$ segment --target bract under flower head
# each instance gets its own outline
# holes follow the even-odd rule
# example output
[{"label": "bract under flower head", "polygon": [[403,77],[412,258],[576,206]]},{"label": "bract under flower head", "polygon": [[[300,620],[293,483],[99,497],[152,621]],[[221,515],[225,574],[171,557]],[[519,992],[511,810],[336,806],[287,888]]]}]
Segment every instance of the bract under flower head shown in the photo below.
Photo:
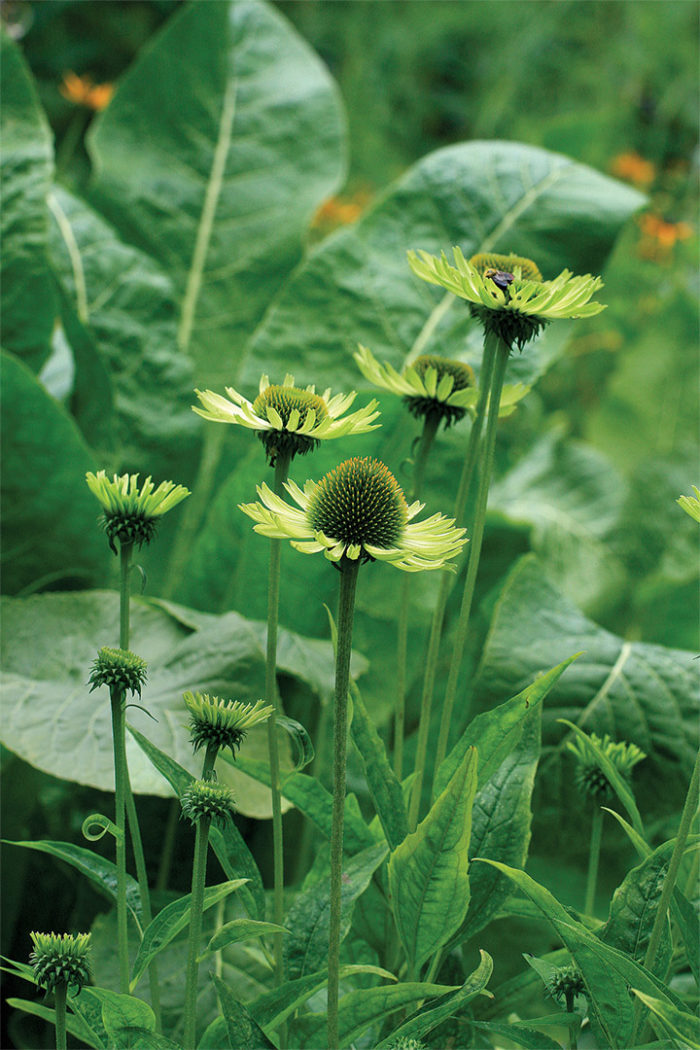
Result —
[{"label": "bract under flower head", "polygon": [[417,571],[441,568],[459,553],[465,541],[463,529],[454,528],[454,521],[437,514],[421,522],[412,522],[423,506],[419,501],[408,506],[400,486],[384,464],[372,458],[353,458],[342,463],[319,482],[307,481],[303,490],[290,481],[285,487],[298,506],[291,506],[264,484],[257,489],[261,502],[241,505],[240,509],[255,521],[255,531],[273,538],[288,538],[296,549],[308,554],[323,552],[329,560],[338,563],[345,558],[355,561],[386,560],[404,571]]},{"label": "bract under flower head", "polygon": [[303,455],[323,440],[365,433],[379,427],[374,422],[379,414],[376,400],[371,401],[366,407],[345,416],[357,393],[331,395],[331,390],[327,389],[318,396],[313,385],[301,388],[294,386],[294,375],[287,374],[282,385],[271,385],[266,374],[261,377],[258,396],[252,403],[232,388],[226,387],[227,398],[208,390],[196,392],[203,408],[193,406],[194,411],[207,420],[241,425],[256,432],[264,444],[270,463],[274,464],[277,455]]},{"label": "bract under flower head", "polygon": [[123,545],[134,543],[139,547],[144,543],[149,543],[155,533],[159,519],[183,500],[190,494],[188,489],[170,481],[162,482],[156,489],[149,475],[139,490],[138,483],[139,474],[116,476],[110,480],[103,469],[96,474],[89,471],[86,475],[87,484],[105,510],[101,521],[109,540],[110,548],[116,553],[115,539]]},{"label": "bract under flower head", "polygon": [[412,414],[418,417],[434,417],[439,422],[444,420],[446,427],[463,417],[466,411],[475,401],[473,369],[467,364],[434,355],[423,355],[418,357],[400,373],[389,364],[380,364],[367,348],[361,345],[354,357],[362,374],[377,386],[402,396]]},{"label": "bract under flower head", "polygon": [[[576,780],[579,788],[583,793],[603,801],[612,796],[612,788],[606,775],[602,770],[596,753],[587,740],[578,737],[567,742],[567,747],[576,758]],[[606,733],[602,739],[592,732],[589,740],[601,749],[620,775],[629,780],[633,768],[647,756],[633,743],[616,742]]]},{"label": "bract under flower head", "polygon": [[213,745],[217,750],[229,747],[234,754],[244,738],[248,730],[267,721],[274,707],[267,705],[261,700],[249,704],[236,701],[224,701],[217,697],[199,693],[185,692],[183,698],[190,715],[189,725],[192,742],[195,752],[201,748]]},{"label": "bract under flower head", "polygon": [[214,780],[200,780],[192,782],[180,797],[182,815],[186,817],[194,824],[203,819],[222,825],[226,822],[227,817],[234,814],[234,798],[230,789]]},{"label": "bract under flower head", "polygon": [[439,258],[424,251],[408,252],[409,265],[415,274],[430,283],[439,285],[469,302],[473,314],[483,325],[486,332],[495,333],[511,350],[515,344],[521,350],[550,320],[593,316],[605,309],[602,304],[589,300],[602,285],[601,279],[590,275],[576,276],[566,269],[551,281],[538,280],[539,269],[529,260],[510,255],[476,255],[468,262],[458,246],[453,249],[454,264],[449,262],[444,251]]},{"label": "bract under flower head", "polygon": [[552,997],[559,1003],[572,1003],[575,998],[585,993],[586,987],[581,973],[577,967],[571,965],[554,968],[547,981],[547,989]]},{"label": "bract under flower head", "polygon": [[88,958],[91,935],[86,933],[76,935],[30,932],[33,948],[29,960],[34,972],[34,979],[49,992],[59,985],[75,988],[79,991],[89,980]]},{"label": "bract under flower head", "polygon": [[107,647],[101,647],[92,667],[89,679],[92,687],[90,691],[105,685],[112,690],[117,690],[124,694],[129,691],[140,696],[142,687],[147,677],[147,665],[145,661],[131,651]]}]

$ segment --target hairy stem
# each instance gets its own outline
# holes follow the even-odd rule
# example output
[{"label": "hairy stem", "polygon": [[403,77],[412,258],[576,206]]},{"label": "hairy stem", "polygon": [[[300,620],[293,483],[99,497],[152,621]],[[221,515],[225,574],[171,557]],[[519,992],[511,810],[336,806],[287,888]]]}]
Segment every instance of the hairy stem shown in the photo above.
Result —
[{"label": "hairy stem", "polygon": [[[444,616],[452,583],[452,575],[445,571],[441,575],[440,588],[432,619],[425,666],[415,768],[416,774],[412,795],[409,823],[411,830],[415,830],[420,804],[427,751],[430,720]],[[463,525],[467,499],[477,458],[490,390],[495,354],[495,341],[489,337],[485,340],[480,380],[480,392],[454,507],[454,517],[458,526]]]},{"label": "hairy stem", "polygon": [[126,890],[126,850],[125,827],[125,717],[124,710],[125,694],[118,687],[110,690],[115,778],[115,825],[117,830],[116,841],[117,909],[117,941],[119,962],[120,990],[122,994],[129,994],[129,968]]},{"label": "hairy stem", "polygon": [[186,976],[183,1043],[185,1050],[195,1050],[198,963],[197,958],[199,951],[202,928],[202,920],[209,832],[211,821],[210,817],[202,817],[197,822],[192,876],[188,954]]},{"label": "hairy stem", "polygon": [[67,985],[64,983],[60,983],[55,986],[54,993],[55,1021],[55,1028],[56,1050],[66,1050],[67,1046],[66,1017]]},{"label": "hairy stem", "polygon": [[341,575],[338,614],[334,705],[333,798],[330,856],[330,897],[328,975],[327,1042],[328,1050],[338,1050],[339,959],[343,847],[343,823],[346,786],[346,772],[348,693],[355,596],[359,562],[344,558],[340,564]]},{"label": "hairy stem", "polygon": [[[408,642],[409,605],[411,581],[410,574],[402,574],[397,629],[397,688],[395,706],[394,737],[394,768],[397,778],[402,780],[405,717],[407,653]],[[427,461],[439,424],[439,418],[432,414],[424,417],[424,423],[414,463],[411,501],[418,499],[422,491]]]},{"label": "hairy stem", "polygon": [[594,912],[596,891],[603,823],[603,810],[597,805],[593,812],[589,849],[589,861],[584,903],[584,913],[591,916]]}]

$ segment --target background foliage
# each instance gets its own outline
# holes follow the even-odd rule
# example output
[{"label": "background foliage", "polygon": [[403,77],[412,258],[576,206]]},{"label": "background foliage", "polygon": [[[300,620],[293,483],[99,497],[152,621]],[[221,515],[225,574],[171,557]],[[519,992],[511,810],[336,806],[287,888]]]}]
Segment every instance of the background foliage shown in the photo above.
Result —
[{"label": "background foliage", "polygon": [[[193,387],[232,385],[252,394],[261,370],[370,395],[350,356],[358,340],[397,365],[425,338],[440,352],[479,364],[479,338],[466,317],[410,276],[405,248],[511,249],[535,256],[548,277],[564,267],[604,272],[606,312],[589,322],[555,328],[511,364],[509,379],[534,384],[522,407],[501,429],[472,641],[466,657],[462,719],[518,692],[536,673],[585,648],[545,704],[529,871],[569,904],[582,894],[581,841],[557,716],[630,737],[650,755],[636,778],[662,840],[692,759],[694,685],[689,652],[698,648],[697,530],[673,502],[697,480],[696,208],[696,6],[684,2],[376,3],[311,3],[182,5],[172,0],[117,4],[57,0],[3,4],[3,353],[5,667],[11,676],[3,768],[6,839],[73,838],[109,783],[104,756],[86,749],[84,728],[92,703],[82,686],[91,654],[113,629],[115,603],[94,592],[117,578],[83,479],[87,469],[140,471],[195,487],[178,521],[165,521],[158,543],[140,555],[149,594],[180,603],[137,602],[152,661],[177,650],[156,692],[174,711],[183,688],[255,689],[260,676],[259,623],[250,624],[237,652],[243,621],[264,619],[266,550],[235,508],[266,474],[261,446],[248,434],[203,424],[190,410]],[[289,630],[282,682],[287,708],[314,732],[321,779],[331,659],[325,610],[336,593],[326,565],[285,549],[281,621]],[[6,877],[3,953],[24,958],[28,928],[51,928],[48,904],[87,926],[95,910],[93,893],[38,858],[13,853]],[[386,737],[391,695],[397,575],[377,567],[361,581],[355,641],[365,703]],[[378,453],[404,481],[416,425],[389,396],[382,398],[383,428],[362,442],[362,454]],[[465,436],[457,427],[444,435],[426,495],[429,508],[447,510]],[[410,728],[416,727],[421,655],[436,582],[418,579],[413,598]],[[268,877],[264,792],[249,783],[241,830]],[[609,828],[602,880],[612,890],[629,866],[632,850]],[[118,90],[104,112],[77,102],[70,70]],[[343,440],[294,465],[295,479],[319,475],[357,447]],[[153,864],[168,823],[168,802],[146,799]],[[511,951],[502,930],[478,941],[494,955],[500,981],[509,976]],[[184,890],[187,844],[177,835],[169,885]],[[29,910],[20,890],[38,874],[50,888]],[[350,786],[366,806],[365,768],[355,754]],[[522,751],[512,790],[533,774]],[[17,1046],[40,1037],[15,1019]],[[27,728],[26,710],[61,714]],[[144,764],[143,791],[165,793]],[[557,610],[556,629],[548,632],[541,610]]]}]

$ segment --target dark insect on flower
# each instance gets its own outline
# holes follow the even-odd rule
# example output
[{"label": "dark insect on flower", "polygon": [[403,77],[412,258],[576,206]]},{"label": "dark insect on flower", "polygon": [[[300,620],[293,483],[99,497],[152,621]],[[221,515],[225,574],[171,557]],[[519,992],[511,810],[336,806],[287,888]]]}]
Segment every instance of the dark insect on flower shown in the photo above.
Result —
[{"label": "dark insect on flower", "polygon": [[493,268],[487,268],[484,273],[484,277],[492,280],[502,291],[507,292],[509,285],[513,283],[514,279],[514,274]]}]

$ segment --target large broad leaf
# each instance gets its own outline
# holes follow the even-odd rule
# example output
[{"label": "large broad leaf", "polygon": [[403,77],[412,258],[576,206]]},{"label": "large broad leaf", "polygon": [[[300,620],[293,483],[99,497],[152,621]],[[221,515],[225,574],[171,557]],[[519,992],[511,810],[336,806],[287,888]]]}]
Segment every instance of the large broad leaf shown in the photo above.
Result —
[{"label": "large broad leaf", "polygon": [[81,424],[88,410],[84,403],[97,379],[105,372],[116,417],[115,433],[121,466],[158,477],[160,472],[172,469],[172,462],[186,463],[192,447],[197,447],[198,424],[191,410],[194,380],[191,362],[176,351],[177,305],[171,280],[147,254],[124,242],[115,229],[87,204],[58,186],[48,196],[51,214],[50,255],[65,295],[64,324],[76,361],[74,408]]},{"label": "large broad leaf", "polygon": [[343,130],[338,96],[325,67],[278,13],[258,0],[190,4],[175,16],[122,80],[110,106],[95,123],[89,146],[95,165],[94,192],[102,207],[129,237],[159,260],[175,282],[179,303],[178,348],[195,359],[197,384],[218,385],[235,379],[244,342],[280,282],[299,257],[303,234],[318,203],[331,192],[342,174]]},{"label": "large broad leaf", "polygon": [[673,775],[676,779],[679,765],[689,777],[696,753],[699,688],[694,653],[623,640],[590,621],[551,585],[534,557],[528,556],[520,561],[507,580],[497,604],[475,686],[479,707],[487,708],[503,695],[522,687],[541,667],[548,667],[575,649],[584,652],[552,691],[544,712],[544,743],[560,743],[563,734],[555,719],[565,717],[587,731],[637,743],[649,757],[634,773],[639,782]]},{"label": "large broad leaf", "polygon": [[0,166],[0,182],[3,202],[0,223],[2,239],[1,293],[3,347],[22,357],[28,365],[37,372],[48,355],[56,308],[53,286],[46,259],[46,245],[48,226],[46,199],[53,171],[52,134],[39,102],[31,76],[18,48],[4,31],[0,35],[0,60],[2,103],[0,122],[3,148]]},{"label": "large broad leaf", "polygon": [[[406,250],[420,248],[434,253],[458,244],[467,256],[480,251],[513,251],[536,260],[547,278],[567,267],[577,272],[599,272],[622,224],[644,201],[639,193],[565,157],[532,146],[503,142],[475,142],[447,147],[425,157],[391,187],[377,205],[354,226],[329,239],[296,273],[264,320],[253,342],[247,377],[252,384],[262,369],[278,376],[289,369],[318,384],[331,383],[356,387],[361,380],[351,356],[360,341],[399,368],[409,352],[433,352],[462,358],[468,331],[475,332],[466,354],[478,366],[482,341],[462,301],[413,277],[405,259]],[[509,378],[532,381],[560,351],[568,326],[553,325],[550,332],[509,365]]]},{"label": "large broad leaf", "polygon": [[[99,506],[85,484],[84,474],[96,466],[74,422],[43,388],[25,365],[11,355],[1,354],[3,404],[2,421],[3,467],[2,478],[3,515],[2,536],[3,590],[10,593],[38,588],[57,581],[90,586],[105,576],[110,557],[104,536],[96,524]],[[40,641],[31,627],[28,654]]]},{"label": "large broad leaf", "polygon": [[[107,790],[113,790],[113,766],[109,699],[105,689],[90,694],[87,682],[90,668],[101,645],[115,645],[119,637],[119,602],[116,593],[99,591],[70,594],[47,594],[24,599],[6,599],[3,639],[7,716],[3,721],[2,740],[8,748],[45,772]],[[148,680],[143,692],[143,705],[156,721],[135,709],[127,717],[161,750],[194,775],[201,773],[201,757],[193,757],[182,693],[191,689],[237,699],[261,695],[264,688],[265,626],[232,613],[220,618],[191,612],[190,622],[202,624],[198,629],[186,625],[187,611],[170,612],[167,607],[132,598],[131,646],[148,662]],[[303,639],[282,636],[278,669],[302,681],[309,672],[315,689],[321,681],[332,682],[334,662],[330,643],[314,642],[307,653]],[[226,763],[218,764],[221,777],[232,784],[240,811],[253,816],[269,816],[269,792]],[[169,796],[170,788],[133,740],[126,741],[132,786],[138,792]],[[264,726],[247,735],[245,753],[258,758],[267,757],[267,738]],[[51,717],[35,718],[36,710],[51,712]]]},{"label": "large broad leaf", "polygon": [[508,473],[493,485],[489,498],[489,508],[502,511],[513,522],[529,524],[531,528],[531,547],[539,556],[556,585],[568,597],[585,609],[595,608],[602,596],[616,593],[624,577],[622,566],[610,543],[611,535],[617,524],[623,505],[625,490],[621,476],[601,453],[580,443],[565,440],[560,432],[552,431],[543,436]]},{"label": "large broad leaf", "polygon": [[470,897],[469,872],[469,847],[471,832],[472,806],[477,787],[477,751],[470,748],[444,790],[438,797],[425,818],[391,855],[388,871],[391,904],[395,922],[411,968],[409,972],[417,976],[422,963],[446,943],[460,926],[467,912]]},{"label": "large broad leaf", "polygon": [[[286,970],[288,978],[298,978],[319,970],[327,959],[328,949],[330,909],[329,882],[324,879],[298,895],[288,913],[286,923],[290,933],[283,944]],[[342,941],[350,928],[354,903],[367,888],[374,873],[387,855],[388,848],[383,841],[344,861],[341,891],[341,921],[340,936]]]}]

